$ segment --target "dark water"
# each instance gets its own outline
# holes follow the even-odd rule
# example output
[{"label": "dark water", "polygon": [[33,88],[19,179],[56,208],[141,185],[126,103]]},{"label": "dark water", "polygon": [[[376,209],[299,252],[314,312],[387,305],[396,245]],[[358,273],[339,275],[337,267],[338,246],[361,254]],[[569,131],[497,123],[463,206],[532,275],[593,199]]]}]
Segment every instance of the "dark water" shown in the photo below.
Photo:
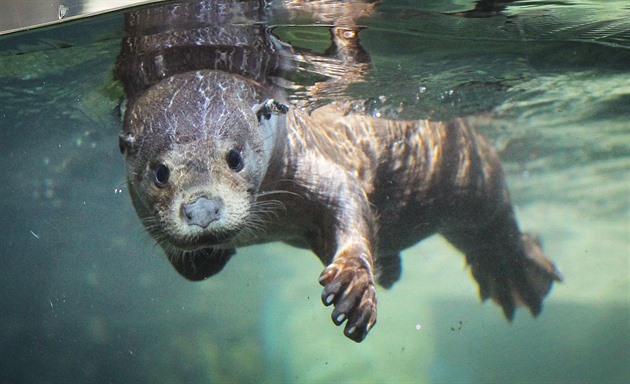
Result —
[{"label": "dark water", "polygon": [[[630,382],[630,21],[628,2],[515,2],[493,17],[471,18],[474,1],[384,1],[371,17],[360,19],[362,45],[371,57],[369,73],[337,96],[366,100],[366,113],[396,118],[446,118],[470,114],[500,150],[522,227],[542,234],[547,254],[557,263],[567,280],[553,289],[542,314],[536,321],[520,310],[513,324],[506,324],[496,306],[477,303],[476,288],[459,254],[436,236],[403,253],[404,277],[392,290],[379,292],[379,322],[362,345],[350,342],[330,322],[328,310],[320,304],[317,280],[322,267],[311,253],[277,244],[242,249],[222,274],[200,284],[180,279],[142,228],[126,193],[123,162],[117,148],[119,89],[110,75],[123,37],[123,14],[117,13],[0,38],[0,164],[4,174],[0,189],[0,383],[139,382],[481,382]],[[274,1],[269,23],[276,37],[310,52],[323,52],[330,44],[326,20],[320,15],[284,12]],[[303,71],[292,79],[303,86],[323,78],[304,62]]]}]

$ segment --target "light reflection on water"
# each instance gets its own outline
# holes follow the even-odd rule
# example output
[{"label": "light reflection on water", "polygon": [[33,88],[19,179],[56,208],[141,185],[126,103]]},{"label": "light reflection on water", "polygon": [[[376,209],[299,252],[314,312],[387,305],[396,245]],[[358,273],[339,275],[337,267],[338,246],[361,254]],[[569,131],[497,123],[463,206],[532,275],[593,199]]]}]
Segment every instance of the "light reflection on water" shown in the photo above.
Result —
[{"label": "light reflection on water", "polygon": [[[330,325],[328,310],[319,303],[320,288],[316,281],[322,266],[311,253],[276,244],[244,248],[223,272],[204,283],[191,284],[176,275],[140,225],[128,197],[116,138],[120,126],[115,111],[120,90],[112,85],[110,72],[121,45],[122,17],[118,14],[47,30],[7,36],[0,40],[0,157],[5,176],[1,186],[1,337],[0,382],[110,381],[115,382],[339,381],[520,382],[628,382],[629,337],[628,270],[630,186],[629,110],[630,90],[628,27],[623,25],[624,2],[607,2],[608,7],[528,2],[532,6],[508,6],[503,16],[475,20],[451,15],[472,8],[472,2],[423,2],[422,7],[389,0],[373,18],[363,20],[362,45],[370,56],[370,72],[360,81],[343,90],[342,95],[368,100],[366,113],[418,118],[475,115],[480,130],[500,148],[522,227],[543,235],[546,252],[560,267],[567,281],[553,289],[541,317],[534,321],[522,310],[513,324],[506,324],[495,307],[477,303],[476,288],[459,254],[437,237],[405,252],[403,279],[390,291],[379,292],[379,323],[362,345],[351,343]],[[297,47],[320,53],[329,46],[328,33],[314,17],[276,12],[271,19],[276,35]],[[290,80],[307,85],[322,78],[306,70]]]}]

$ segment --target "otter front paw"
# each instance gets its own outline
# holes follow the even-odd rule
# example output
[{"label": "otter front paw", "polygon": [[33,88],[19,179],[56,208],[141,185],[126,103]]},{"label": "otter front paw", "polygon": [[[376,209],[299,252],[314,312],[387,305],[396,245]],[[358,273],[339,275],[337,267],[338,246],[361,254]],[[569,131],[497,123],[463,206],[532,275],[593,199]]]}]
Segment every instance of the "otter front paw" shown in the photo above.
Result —
[{"label": "otter front paw", "polygon": [[327,306],[334,304],[335,308],[332,313],[332,320],[338,326],[347,320],[344,333],[349,338],[357,342],[361,342],[376,322],[376,295],[371,268],[366,256],[337,258],[320,274],[319,283],[324,286],[322,294],[322,301]]}]

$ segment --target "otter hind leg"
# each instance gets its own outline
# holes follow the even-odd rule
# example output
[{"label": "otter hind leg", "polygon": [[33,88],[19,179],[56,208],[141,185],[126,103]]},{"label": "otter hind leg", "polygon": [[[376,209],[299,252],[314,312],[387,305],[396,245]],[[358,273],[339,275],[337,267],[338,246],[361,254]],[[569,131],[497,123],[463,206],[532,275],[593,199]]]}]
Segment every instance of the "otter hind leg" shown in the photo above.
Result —
[{"label": "otter hind leg", "polygon": [[540,240],[537,236],[526,233],[521,234],[521,241],[523,245],[523,249],[525,254],[524,265],[525,272],[527,279],[531,284],[537,297],[544,298],[549,292],[554,281],[562,282],[562,276],[554,264],[550,260],[545,257]]},{"label": "otter hind leg", "polygon": [[210,277],[221,271],[235,252],[233,249],[200,249],[202,250],[190,251],[190,252],[178,250],[165,250],[169,260],[178,273],[187,279],[193,281],[199,281]]},{"label": "otter hind leg", "polygon": [[398,281],[401,275],[401,258],[399,252],[394,254],[379,255],[375,260],[375,277],[378,284],[387,289],[391,288],[394,283]]},{"label": "otter hind leg", "polygon": [[491,298],[502,307],[505,317],[511,321],[517,306],[523,305],[528,307],[533,316],[537,316],[542,310],[542,301],[549,291],[554,281],[561,281],[562,279],[554,264],[545,257],[538,241],[535,237],[527,234],[521,234],[512,218],[508,215],[510,220],[497,223],[487,227],[481,231],[472,230],[464,234],[460,233],[444,233],[446,238],[466,255],[467,264],[471,267],[472,274],[479,286],[479,293],[482,301]]}]

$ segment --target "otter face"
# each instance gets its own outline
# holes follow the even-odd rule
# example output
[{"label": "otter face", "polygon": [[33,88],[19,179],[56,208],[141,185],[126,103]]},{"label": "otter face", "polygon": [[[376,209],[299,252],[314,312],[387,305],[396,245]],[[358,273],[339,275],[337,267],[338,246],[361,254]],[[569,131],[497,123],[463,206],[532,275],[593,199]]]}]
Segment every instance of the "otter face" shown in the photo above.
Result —
[{"label": "otter face", "polygon": [[207,248],[235,248],[247,231],[252,229],[250,218],[258,190],[265,175],[278,131],[285,124],[281,115],[287,111],[287,107],[271,100],[259,85],[238,76],[216,71],[207,70],[180,74],[166,79],[149,89],[131,104],[126,112],[123,130],[120,136],[120,145],[127,164],[129,187],[134,205],[147,230],[162,246],[173,262],[173,253],[191,252]]}]

